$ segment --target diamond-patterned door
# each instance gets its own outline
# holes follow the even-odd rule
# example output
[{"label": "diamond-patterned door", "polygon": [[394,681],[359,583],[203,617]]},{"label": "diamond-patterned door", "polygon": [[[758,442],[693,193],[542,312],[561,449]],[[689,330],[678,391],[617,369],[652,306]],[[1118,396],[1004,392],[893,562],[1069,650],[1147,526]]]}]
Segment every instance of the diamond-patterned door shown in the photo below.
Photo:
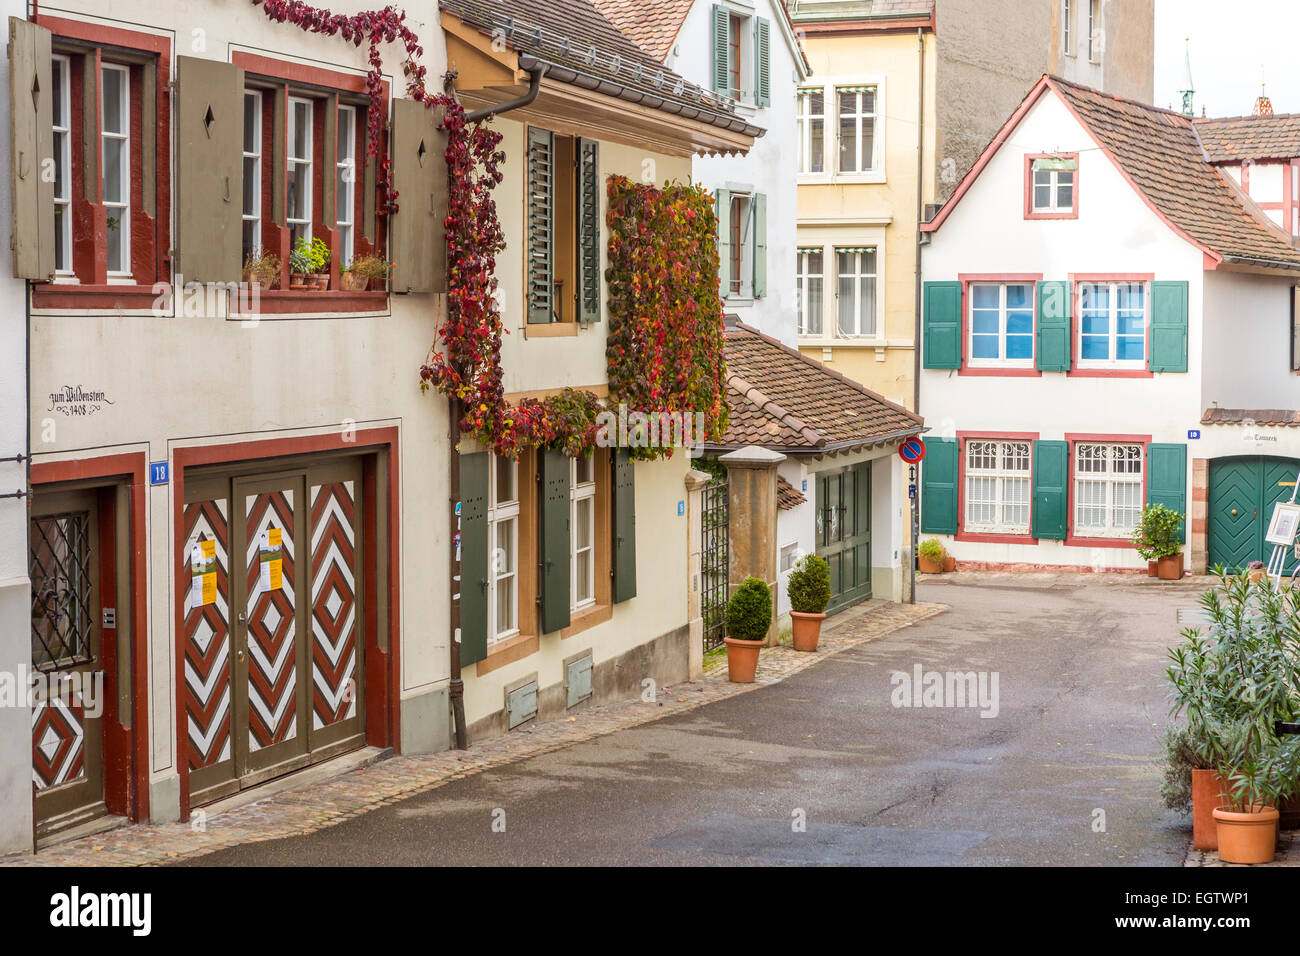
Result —
[{"label": "diamond-patterned door", "polygon": [[[1210,567],[1222,565],[1231,571],[1239,571],[1252,561],[1268,562],[1273,547],[1264,540],[1275,502],[1289,500],[1300,460],[1244,456],[1213,460],[1210,464],[1208,495],[1209,499],[1208,558]],[[1289,556],[1286,566],[1287,574],[1295,567],[1294,558]]]},{"label": "diamond-patterned door", "polygon": [[102,716],[111,688],[101,655],[100,545],[97,492],[90,490],[72,492],[36,492],[32,501],[29,532],[29,571],[32,593],[31,624],[32,670],[37,679],[32,709],[32,776],[38,837],[105,814],[102,750]]}]

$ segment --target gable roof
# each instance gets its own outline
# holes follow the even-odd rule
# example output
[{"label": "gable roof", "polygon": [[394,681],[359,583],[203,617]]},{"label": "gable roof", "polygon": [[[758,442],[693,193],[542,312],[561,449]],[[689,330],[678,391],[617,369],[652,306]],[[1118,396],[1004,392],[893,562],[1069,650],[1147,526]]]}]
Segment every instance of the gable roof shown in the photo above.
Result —
[{"label": "gable roof", "polygon": [[932,222],[922,224],[922,231],[936,231],[989,161],[1040,97],[1051,91],[1061,99],[1146,204],[1174,231],[1206,253],[1216,264],[1224,259],[1300,269],[1300,254],[1289,237],[1217,168],[1207,161],[1192,121],[1181,114],[1105,93],[1053,76],[1044,75],[994,138]]},{"label": "gable roof", "polygon": [[711,447],[728,448],[756,445],[791,454],[818,454],[862,448],[916,434],[924,430],[923,418],[749,326],[739,323],[726,325],[724,339],[730,418],[724,440]]},{"label": "gable roof", "polygon": [[483,35],[496,38],[502,35],[507,46],[519,54],[521,68],[528,69],[536,62],[548,64],[547,79],[577,85],[753,137],[763,136],[765,130],[743,118],[726,98],[690,82],[658,62],[612,24],[587,0],[439,0],[440,8]]},{"label": "gable roof", "polygon": [[1244,116],[1221,118],[1196,118],[1193,123],[1209,161],[1213,163],[1233,163],[1245,160],[1288,160],[1300,156],[1300,114],[1278,114],[1265,116]]}]

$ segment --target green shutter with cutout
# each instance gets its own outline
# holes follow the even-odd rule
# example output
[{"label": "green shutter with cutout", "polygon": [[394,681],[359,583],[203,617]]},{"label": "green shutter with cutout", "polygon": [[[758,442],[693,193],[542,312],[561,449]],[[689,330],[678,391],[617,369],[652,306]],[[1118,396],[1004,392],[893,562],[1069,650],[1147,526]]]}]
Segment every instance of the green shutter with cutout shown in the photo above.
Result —
[{"label": "green shutter with cutout", "polygon": [[467,665],[485,659],[487,651],[487,607],[489,584],[489,532],[487,516],[488,505],[490,456],[486,451],[461,455],[459,472],[461,507],[460,522],[460,584],[459,591],[461,663]]},{"label": "green shutter with cutout", "polygon": [[[1162,504],[1186,518],[1187,454],[1187,445],[1178,443],[1151,443],[1148,448],[1147,504]],[[1185,526],[1180,532],[1180,540],[1185,540]]]},{"label": "green shutter with cutout", "polygon": [[1071,284],[1065,281],[1040,281],[1037,285],[1036,332],[1036,368],[1041,371],[1069,371],[1071,363]]},{"label": "green shutter with cutout", "polygon": [[770,21],[761,17],[756,17],[754,38],[755,56],[755,104],[760,107],[767,107],[771,103],[770,58]]},{"label": "green shutter with cutout", "polygon": [[717,189],[715,195],[715,210],[717,221],[717,238],[719,266],[720,296],[725,299],[730,294],[730,270],[731,260],[730,237],[730,211],[731,203],[729,190]]},{"label": "green shutter with cutout", "polygon": [[612,455],[613,508],[612,523],[613,531],[612,554],[613,602],[618,603],[636,596],[635,480],[635,464],[626,450],[618,449]]},{"label": "green shutter with cutout", "polygon": [[712,8],[711,27],[712,67],[711,73],[713,90],[724,95],[732,95],[730,84],[731,71],[730,12],[725,6],[715,4]]},{"label": "green shutter with cutout", "polygon": [[924,282],[923,297],[924,312],[923,325],[923,345],[924,367],[928,369],[959,369],[961,364],[961,337],[962,291],[961,282]]},{"label": "green shutter with cutout", "polygon": [[921,506],[921,529],[922,533],[955,534],[958,528],[958,444],[956,439],[932,437],[923,437],[926,453],[921,466],[922,491]]},{"label": "green shutter with cutout", "polygon": [[593,139],[579,138],[577,142],[578,158],[577,182],[578,204],[578,238],[577,261],[578,316],[580,323],[589,324],[598,322],[601,314],[602,284],[600,230],[601,226],[599,144]]},{"label": "green shutter with cutout", "polygon": [[527,238],[527,314],[529,323],[550,323],[554,317],[554,213],[555,163],[554,134],[550,131],[528,127],[526,216]]},{"label": "green shutter with cutout", "polygon": [[754,298],[763,298],[766,294],[767,248],[767,233],[766,194],[756,193],[752,200],[752,233],[754,238],[753,257],[752,294]]},{"label": "green shutter with cutout", "polygon": [[1069,445],[1067,441],[1041,440],[1034,442],[1033,451],[1032,511],[1032,536],[1037,539],[1051,539],[1064,540],[1068,535],[1068,517]]},{"label": "green shutter with cutout", "polygon": [[540,511],[539,532],[539,595],[542,633],[552,633],[569,625],[571,604],[570,471],[570,458],[561,451],[546,449],[538,452],[538,474]]},{"label": "green shutter with cutout", "polygon": [[1150,351],[1148,367],[1151,372],[1186,372],[1188,368],[1188,281],[1152,281],[1150,285],[1151,310]]}]

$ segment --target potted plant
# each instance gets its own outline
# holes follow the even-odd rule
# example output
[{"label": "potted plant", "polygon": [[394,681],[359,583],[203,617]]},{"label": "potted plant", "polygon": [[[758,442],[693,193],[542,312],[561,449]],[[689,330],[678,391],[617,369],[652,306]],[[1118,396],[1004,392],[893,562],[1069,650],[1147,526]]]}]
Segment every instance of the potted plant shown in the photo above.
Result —
[{"label": "potted plant", "polygon": [[936,539],[928,539],[921,543],[918,550],[918,565],[920,572],[928,574],[937,574],[943,570],[943,563],[946,553],[942,544]]},{"label": "potted plant", "polygon": [[1147,560],[1149,569],[1151,560],[1155,560],[1157,567],[1157,577],[1163,580],[1179,580],[1183,574],[1183,552],[1182,548],[1183,518],[1179,513],[1161,504],[1149,504],[1144,506],[1139,524],[1130,539],[1141,557]]},{"label": "potted plant", "polygon": [[244,282],[253,290],[257,291],[274,289],[278,287],[281,273],[281,262],[278,256],[264,251],[258,254],[249,255],[244,264],[242,276]]},{"label": "potted plant", "polygon": [[290,290],[304,290],[312,287],[307,280],[312,268],[312,260],[301,240],[291,251],[289,256]]},{"label": "potted plant", "polygon": [[1191,813],[1193,848],[1200,850],[1218,850],[1217,825],[1212,812],[1227,801],[1227,787],[1203,752],[1204,742],[1196,737],[1185,724],[1169,724],[1161,742],[1164,762],[1161,795],[1167,808],[1183,814]]},{"label": "potted plant", "polygon": [[1140,522],[1138,526],[1133,532],[1130,538],[1140,558],[1147,562],[1147,572],[1149,577],[1156,577],[1158,573],[1158,563],[1154,550],[1144,528]]},{"label": "potted plant", "polygon": [[366,289],[382,289],[392,270],[392,264],[377,256],[362,256],[354,258],[340,278],[341,287],[346,291],[362,291]]},{"label": "potted plant", "polygon": [[329,280],[328,269],[331,256],[330,249],[322,239],[300,236],[294,245],[290,255],[291,288],[306,288],[327,289]]},{"label": "potted plant", "polygon": [[815,651],[818,645],[821,623],[827,617],[824,612],[831,596],[829,563],[816,554],[808,554],[801,558],[791,570],[787,583],[787,594],[790,599],[793,646],[796,651]]},{"label": "potted plant", "polygon": [[726,604],[726,641],[729,681],[749,684],[754,681],[760,651],[771,625],[772,615],[771,591],[761,579],[750,576],[740,584]]},{"label": "potted plant", "polygon": [[1253,581],[1261,580],[1267,576],[1267,568],[1263,561],[1255,560],[1248,563],[1246,568],[1249,578]]}]

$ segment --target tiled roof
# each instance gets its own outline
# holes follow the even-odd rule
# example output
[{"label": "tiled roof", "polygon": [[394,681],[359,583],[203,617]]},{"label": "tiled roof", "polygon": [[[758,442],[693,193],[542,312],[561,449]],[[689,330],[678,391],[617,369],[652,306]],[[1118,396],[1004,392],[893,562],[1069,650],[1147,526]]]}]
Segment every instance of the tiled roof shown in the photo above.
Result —
[{"label": "tiled roof", "polygon": [[1232,409],[1213,407],[1205,410],[1201,422],[1208,425],[1215,424],[1244,424],[1268,426],[1289,426],[1300,427],[1300,410],[1278,409]]},{"label": "tiled roof", "polygon": [[779,510],[788,511],[807,501],[806,497],[785,479],[778,475],[777,484],[777,505]]},{"label": "tiled roof", "polygon": [[764,131],[740,116],[726,99],[692,84],[656,60],[614,26],[596,8],[590,0],[439,0],[439,7],[482,34],[495,37],[505,30],[504,42],[520,54],[521,62],[529,58],[556,66],[547,75],[715,126],[761,137]]},{"label": "tiled roof", "polygon": [[1300,264],[1300,252],[1293,247],[1289,237],[1215,167],[1206,162],[1192,120],[1178,113],[1097,91],[1057,77],[1048,79],[1159,213],[1197,242],[1222,256]]},{"label": "tiled roof", "polygon": [[1300,114],[1278,114],[1267,116],[1243,116],[1227,118],[1202,118],[1192,120],[1210,162],[1219,163],[1230,163],[1244,160],[1289,159],[1300,157]]},{"label": "tiled roof", "polygon": [[656,0],[652,3],[645,0],[593,0],[594,5],[609,21],[653,58],[660,62],[665,60],[694,0]]},{"label": "tiled roof", "polygon": [[921,432],[923,419],[812,359],[747,325],[739,323],[725,327],[725,353],[730,414],[728,430],[719,446],[733,448],[753,444],[789,453],[811,454],[865,446]]}]

